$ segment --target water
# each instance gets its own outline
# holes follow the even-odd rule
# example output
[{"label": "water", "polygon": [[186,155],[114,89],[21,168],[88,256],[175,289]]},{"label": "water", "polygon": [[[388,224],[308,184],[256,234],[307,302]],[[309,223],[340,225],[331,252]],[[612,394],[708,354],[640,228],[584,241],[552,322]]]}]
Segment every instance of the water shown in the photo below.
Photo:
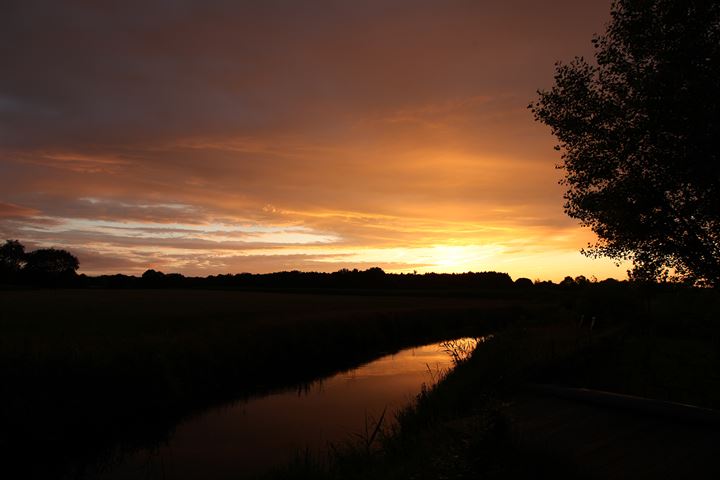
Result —
[{"label": "water", "polygon": [[423,383],[429,385],[435,382],[441,374],[454,366],[454,360],[470,353],[479,340],[466,338],[447,343],[440,343],[407,349],[381,358],[350,371],[339,373],[304,388],[276,393],[210,410],[179,425],[167,444],[132,455],[109,472],[98,477],[107,480],[120,480],[142,478],[159,478],[171,480],[208,479],[236,479],[263,471],[290,461],[302,451],[322,452],[328,444],[348,441],[365,432],[366,422],[372,425],[387,408],[386,421],[392,421],[394,412],[411,402],[420,391]]}]

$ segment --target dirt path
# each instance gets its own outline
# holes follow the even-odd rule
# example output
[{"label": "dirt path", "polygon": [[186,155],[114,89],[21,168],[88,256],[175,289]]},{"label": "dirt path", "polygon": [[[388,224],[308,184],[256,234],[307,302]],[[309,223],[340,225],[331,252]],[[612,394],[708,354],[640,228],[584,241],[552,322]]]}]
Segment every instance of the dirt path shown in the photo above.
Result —
[{"label": "dirt path", "polygon": [[568,398],[543,391],[529,391],[517,396],[508,410],[513,427],[513,437],[521,449],[544,457],[583,478],[601,479],[720,479],[720,425],[714,422],[692,421],[635,408],[628,408],[576,398]]}]

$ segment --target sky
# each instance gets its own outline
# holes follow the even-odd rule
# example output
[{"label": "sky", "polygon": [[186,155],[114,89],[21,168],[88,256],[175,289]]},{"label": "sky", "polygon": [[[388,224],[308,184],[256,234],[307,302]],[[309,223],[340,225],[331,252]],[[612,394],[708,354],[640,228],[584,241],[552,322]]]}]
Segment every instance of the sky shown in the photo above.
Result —
[{"label": "sky", "polygon": [[602,32],[609,17],[610,0],[425,1],[421,0],[316,1],[128,0],[121,2],[8,0],[0,6],[0,239],[18,238],[29,249],[48,247],[66,248],[80,258],[80,272],[141,274],[147,268],[190,275],[291,270],[330,271],[378,266],[390,272],[426,272],[503,271],[514,277],[558,280],[567,275],[625,278],[626,267],[578,253],[596,237],[564,213],[559,156],[548,128],[535,122],[527,108],[539,89],[551,87],[555,62],[592,54],[591,36]]}]

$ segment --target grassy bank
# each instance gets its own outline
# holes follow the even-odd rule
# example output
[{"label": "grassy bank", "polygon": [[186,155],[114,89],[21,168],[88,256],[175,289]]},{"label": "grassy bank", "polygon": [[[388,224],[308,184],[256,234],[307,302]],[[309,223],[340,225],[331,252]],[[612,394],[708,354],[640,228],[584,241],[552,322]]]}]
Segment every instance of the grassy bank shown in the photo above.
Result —
[{"label": "grassy bank", "polygon": [[548,308],[538,308],[478,348],[469,360],[461,364],[432,389],[423,391],[414,403],[399,414],[397,424],[376,437],[373,449],[361,443],[351,443],[331,449],[326,455],[300,458],[295,463],[273,473],[269,478],[299,479],[440,478],[587,478],[581,466],[522,447],[516,440],[514,420],[507,410],[530,382],[598,389],[720,409],[720,298],[713,291],[649,292],[612,292],[584,291]]},{"label": "grassy bank", "polygon": [[[575,350],[575,343],[564,326],[573,312],[554,306],[539,308],[525,315],[522,320],[482,343],[470,357],[444,376],[434,387],[423,390],[412,404],[397,414],[395,423],[382,430],[371,448],[359,441],[335,446],[324,454],[304,457],[268,475],[267,479],[392,479],[397,478],[420,479],[455,478],[506,478],[510,475],[519,478],[532,478],[531,472],[521,464],[509,441],[508,422],[503,413],[504,404],[530,371],[542,364]],[[535,469],[539,468],[538,459],[533,464]]]},{"label": "grassy bank", "polygon": [[0,292],[0,422],[0,449],[8,461],[29,476],[79,475],[83,465],[98,461],[115,446],[122,445],[129,449],[160,441],[181,417],[226,400],[308,380],[363,362],[385,352],[414,344],[468,334],[476,335],[495,330],[523,314],[534,302],[494,301],[476,298],[267,294],[224,291],[180,290],[17,290]]}]

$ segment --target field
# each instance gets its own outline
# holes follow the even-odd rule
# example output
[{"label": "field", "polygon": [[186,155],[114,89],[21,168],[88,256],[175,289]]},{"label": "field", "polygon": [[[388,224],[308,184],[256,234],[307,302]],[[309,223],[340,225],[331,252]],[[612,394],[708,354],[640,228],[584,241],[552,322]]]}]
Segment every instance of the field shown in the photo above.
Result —
[{"label": "field", "polygon": [[[372,452],[348,448],[328,463],[308,461],[277,474],[281,477],[318,478],[349,478],[354,471],[358,478],[429,475],[496,474],[498,478],[529,473],[517,470],[517,458],[531,458],[510,441],[503,407],[529,382],[585,387],[720,408],[720,302],[715,291],[637,288],[626,285],[591,285],[581,288],[490,291],[423,292],[417,295],[370,292],[263,293],[226,290],[93,290],[0,290],[0,445],[6,470],[28,478],[81,478],[87,466],[111,463],[117,455],[163,441],[178,421],[216,404],[286,386],[300,384],[407,346],[461,336],[494,333],[494,337],[434,389],[423,393],[402,415],[395,431],[383,432]],[[538,469],[544,462],[531,456]],[[558,464],[544,466],[554,471]]]},{"label": "field", "polygon": [[[163,439],[179,419],[214,404],[278,387],[301,383],[409,345],[467,334],[483,334],[516,317],[519,309],[509,301],[474,298],[258,293],[215,290],[9,290],[0,292],[0,357],[2,442],[0,449],[23,468],[45,468],[68,475],[117,449],[131,449]],[[40,465],[35,459],[40,455],[44,460]]]}]

